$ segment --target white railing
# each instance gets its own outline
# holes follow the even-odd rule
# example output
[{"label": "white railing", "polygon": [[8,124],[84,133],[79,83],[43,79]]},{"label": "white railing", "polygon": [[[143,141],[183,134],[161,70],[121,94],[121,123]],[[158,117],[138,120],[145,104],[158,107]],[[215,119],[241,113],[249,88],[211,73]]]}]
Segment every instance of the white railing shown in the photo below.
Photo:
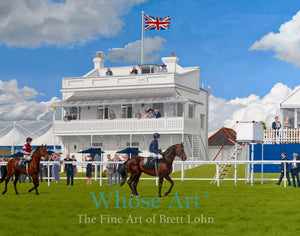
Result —
[{"label": "white railing", "polygon": [[[220,165],[225,164],[233,164],[235,169],[234,174],[234,178],[226,178],[222,180],[233,181],[236,186],[238,181],[245,181],[246,185],[249,181],[253,187],[253,181],[260,181],[262,185],[264,181],[273,181],[277,179],[264,178],[263,168],[261,168],[261,178],[254,178],[254,165],[278,165],[282,163],[286,163],[290,164],[292,160],[282,161],[284,160],[276,161],[268,161],[264,160],[258,161],[242,161],[235,160],[231,161],[174,161],[173,165],[181,165],[181,178],[171,178],[174,180],[179,180],[183,181],[187,180],[208,181],[216,180],[217,186],[220,186],[221,180],[219,175],[220,171]],[[215,165],[216,169],[215,173],[217,177],[209,178],[186,178],[185,173],[186,167],[198,166],[200,165]],[[100,170],[99,185],[102,186],[104,179],[108,179],[106,177],[102,177],[102,175],[104,168],[107,164],[115,164],[113,163],[123,164],[120,162],[114,162],[116,161],[108,162],[101,162],[91,161],[93,162],[76,162],[76,166],[80,165],[85,166],[90,163],[95,167],[95,181],[98,181],[98,166],[100,166]],[[60,164],[60,162],[52,161],[43,161],[40,163],[47,167],[48,175],[46,176],[50,176],[50,170],[49,166],[56,164]],[[238,165],[245,165],[245,178],[238,177],[238,173],[237,168]],[[140,178],[146,180],[156,180],[156,185],[158,185],[158,178],[153,177],[147,178]],[[53,177],[46,177],[48,182],[48,186],[50,186],[50,179],[53,179]],[[285,188],[287,179],[285,174],[283,180],[284,184]],[[0,166],[8,164],[6,162],[0,162]],[[81,177],[76,177],[73,179],[84,179]],[[284,172],[286,172],[286,165],[284,165]],[[300,161],[296,161],[296,163],[300,163]],[[66,179],[66,177],[62,178],[60,179]]]},{"label": "white railing", "polygon": [[63,89],[82,88],[108,87],[113,86],[135,85],[135,86],[164,84],[169,83],[174,83],[174,73],[159,73],[155,74],[148,74],[128,75],[130,74],[114,76],[92,77],[65,78],[63,79],[62,86]]},{"label": "white railing", "polygon": [[264,143],[267,144],[284,144],[282,143],[291,144],[300,143],[300,130],[296,128],[294,129],[281,129],[277,131],[276,131],[272,129],[268,129],[264,131]]},{"label": "white railing", "polygon": [[82,120],[60,121],[55,120],[54,125],[54,130],[55,134],[82,134],[87,133],[91,134],[95,133],[99,134],[103,133],[116,134],[124,132],[136,133],[139,132],[153,132],[153,130],[158,132],[169,131],[183,131],[184,127],[184,117],[175,117],[173,118],[145,119],[129,119],[99,120]]}]

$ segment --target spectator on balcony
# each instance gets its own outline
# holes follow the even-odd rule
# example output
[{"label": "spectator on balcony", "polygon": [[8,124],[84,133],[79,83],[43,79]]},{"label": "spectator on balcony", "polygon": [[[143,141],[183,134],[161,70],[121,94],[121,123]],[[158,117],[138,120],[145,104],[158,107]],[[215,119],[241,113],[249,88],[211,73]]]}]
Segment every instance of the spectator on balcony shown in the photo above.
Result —
[{"label": "spectator on balcony", "polygon": [[135,118],[140,119],[142,116],[139,110],[140,109],[137,109],[135,114]]},{"label": "spectator on balcony", "polygon": [[111,68],[107,68],[106,76],[113,76],[113,72],[109,69]]},{"label": "spectator on balcony", "polygon": [[136,68],[134,67],[133,67],[131,72],[129,73],[132,74],[138,74],[138,72]]},{"label": "spectator on balcony", "polygon": [[286,129],[290,129],[291,127],[291,125],[289,121],[289,117],[286,117],[286,119],[283,125],[283,128]]},{"label": "spectator on balcony", "polygon": [[274,120],[275,119],[272,123],[272,128],[274,131],[274,139],[276,139],[276,136],[279,136],[279,130],[281,127],[281,123],[278,119],[278,116],[275,116]]},{"label": "spectator on balcony", "polygon": [[148,112],[148,118],[154,118],[154,114],[152,109],[149,109]]},{"label": "spectator on balcony", "polygon": [[68,121],[71,120],[71,115],[70,117],[67,111],[64,117],[64,121]]},{"label": "spectator on balcony", "polygon": [[167,68],[165,67],[168,67],[164,64],[163,66],[162,64],[162,67],[160,71],[162,73],[164,73],[168,72]]},{"label": "spectator on balcony", "polygon": [[77,118],[73,112],[72,111],[70,118],[70,120],[76,120]]},{"label": "spectator on balcony", "polygon": [[144,110],[144,114],[142,118],[148,118],[148,114],[149,115],[147,111],[148,110]]},{"label": "spectator on balcony", "polygon": [[160,118],[161,117],[161,113],[159,112],[157,108],[155,108],[154,111],[154,117],[156,118]]},{"label": "spectator on balcony", "polygon": [[111,109],[110,113],[108,118],[110,119],[108,120],[112,120],[116,118],[116,116],[113,109]]},{"label": "spectator on balcony", "polygon": [[[286,163],[282,162],[279,168],[280,168],[281,174],[281,175],[277,183],[275,184],[280,185],[283,178],[285,174],[284,171],[286,171],[286,175],[288,182],[288,186],[291,186],[291,184],[289,172],[289,167],[288,163]],[[288,160],[286,156],[286,152],[282,152],[281,157],[282,155],[282,160],[284,161]]]}]

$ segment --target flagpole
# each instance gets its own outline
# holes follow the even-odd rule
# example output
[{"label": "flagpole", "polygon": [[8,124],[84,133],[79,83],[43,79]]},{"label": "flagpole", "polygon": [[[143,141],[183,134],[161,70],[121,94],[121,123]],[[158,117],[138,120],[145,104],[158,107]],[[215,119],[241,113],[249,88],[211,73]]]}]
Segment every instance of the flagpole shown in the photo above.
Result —
[{"label": "flagpole", "polygon": [[141,65],[143,65],[144,47],[144,11],[142,11],[142,29],[141,44]]}]

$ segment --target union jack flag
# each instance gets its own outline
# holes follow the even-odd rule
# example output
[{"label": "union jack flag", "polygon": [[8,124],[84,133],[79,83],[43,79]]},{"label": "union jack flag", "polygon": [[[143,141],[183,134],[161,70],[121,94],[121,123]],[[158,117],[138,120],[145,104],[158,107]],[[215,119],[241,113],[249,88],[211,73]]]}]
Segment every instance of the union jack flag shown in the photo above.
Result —
[{"label": "union jack flag", "polygon": [[145,19],[145,30],[164,30],[169,29],[170,23],[170,18],[169,16],[160,18],[158,17],[154,17],[146,15],[144,15]]}]

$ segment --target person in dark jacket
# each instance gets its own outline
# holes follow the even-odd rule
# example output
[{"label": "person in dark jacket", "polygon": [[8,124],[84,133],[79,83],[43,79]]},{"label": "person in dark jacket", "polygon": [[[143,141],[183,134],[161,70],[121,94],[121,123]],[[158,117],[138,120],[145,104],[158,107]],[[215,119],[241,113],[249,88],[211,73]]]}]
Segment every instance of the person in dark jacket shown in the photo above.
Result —
[{"label": "person in dark jacket", "polygon": [[[291,184],[289,172],[289,165],[288,163],[284,163],[282,162],[280,167],[281,175],[277,183],[275,184],[280,185],[282,180],[284,176],[284,169],[286,169],[286,175],[288,182],[288,186],[291,186]],[[282,160],[286,161],[287,160],[288,160],[286,156],[286,152],[282,152],[281,157],[282,155]]]},{"label": "person in dark jacket", "polygon": [[160,138],[160,134],[158,133],[154,133],[153,136],[154,139],[150,144],[149,148],[150,156],[155,158],[157,159],[161,159],[163,158],[162,153],[162,152],[159,148],[158,142]]},{"label": "person in dark jacket", "polygon": [[67,154],[65,160],[64,158],[63,163],[65,163],[65,169],[67,176],[67,185],[69,185],[70,184],[70,180],[71,180],[71,185],[73,185],[73,177],[74,179],[73,170],[73,159],[71,159],[69,154]]},{"label": "person in dark jacket", "polygon": [[300,187],[299,174],[299,163],[296,163],[296,161],[299,161],[298,155],[297,153],[293,153],[293,159],[291,163],[290,164],[291,170],[291,174],[293,182],[293,186],[296,187],[295,176],[297,179],[297,186]]}]

